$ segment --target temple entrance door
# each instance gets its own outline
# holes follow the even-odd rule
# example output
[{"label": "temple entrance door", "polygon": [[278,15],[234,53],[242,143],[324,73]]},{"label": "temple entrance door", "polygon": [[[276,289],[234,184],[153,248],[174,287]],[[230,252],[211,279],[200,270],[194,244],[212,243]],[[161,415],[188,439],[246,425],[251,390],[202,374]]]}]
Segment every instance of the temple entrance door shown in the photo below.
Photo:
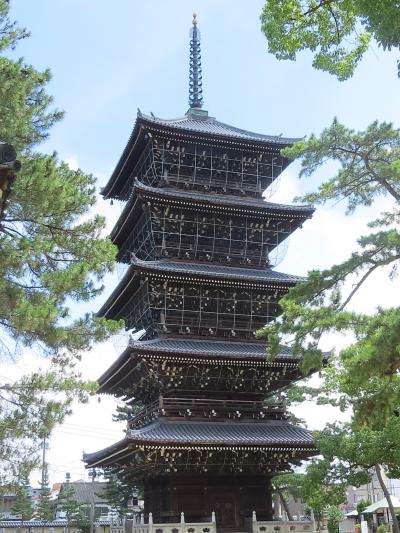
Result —
[{"label": "temple entrance door", "polygon": [[235,499],[233,497],[221,495],[215,496],[214,502],[216,517],[217,531],[224,531],[228,532],[237,530],[239,526],[237,522],[236,509]]}]

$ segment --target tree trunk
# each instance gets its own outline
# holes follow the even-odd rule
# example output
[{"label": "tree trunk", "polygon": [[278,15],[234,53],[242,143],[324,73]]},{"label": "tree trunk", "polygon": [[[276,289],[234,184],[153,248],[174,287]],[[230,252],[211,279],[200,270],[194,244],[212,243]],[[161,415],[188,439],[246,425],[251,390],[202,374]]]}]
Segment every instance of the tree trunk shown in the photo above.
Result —
[{"label": "tree trunk", "polygon": [[383,480],[381,471],[381,467],[378,463],[374,468],[379,482],[386,499],[388,503],[389,508],[393,524],[393,529],[394,533],[400,533],[399,525],[393,505],[389,492]]},{"label": "tree trunk", "polygon": [[317,530],[319,533],[321,529],[321,513],[319,512],[317,513],[316,514]]},{"label": "tree trunk", "polygon": [[[281,489],[277,487],[276,486],[276,490],[279,496],[285,511],[287,515],[287,517],[289,521],[293,521],[293,518],[290,512],[287,502]],[[398,532],[395,533],[400,533],[400,531]]]}]

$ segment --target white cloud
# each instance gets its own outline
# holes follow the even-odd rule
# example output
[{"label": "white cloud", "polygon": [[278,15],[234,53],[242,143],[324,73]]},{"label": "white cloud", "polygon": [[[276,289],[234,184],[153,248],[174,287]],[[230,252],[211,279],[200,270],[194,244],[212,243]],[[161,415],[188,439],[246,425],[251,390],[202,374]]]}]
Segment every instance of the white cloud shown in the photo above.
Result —
[{"label": "white cloud", "polygon": [[75,171],[79,169],[79,165],[78,162],[76,155],[71,155],[67,157],[66,157],[65,161],[68,165],[70,169]]}]

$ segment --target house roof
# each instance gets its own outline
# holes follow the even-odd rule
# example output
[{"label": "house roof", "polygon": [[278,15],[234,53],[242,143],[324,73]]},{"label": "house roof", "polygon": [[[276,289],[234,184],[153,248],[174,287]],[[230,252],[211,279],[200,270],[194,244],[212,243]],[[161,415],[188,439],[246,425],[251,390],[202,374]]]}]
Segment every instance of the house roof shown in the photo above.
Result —
[{"label": "house roof", "polygon": [[[376,512],[381,509],[386,509],[390,506],[389,505],[386,498],[384,498],[372,504],[371,504],[362,511],[362,514],[371,514]],[[392,495],[390,495],[391,500],[394,508],[396,509],[400,509],[400,501],[396,496]]]},{"label": "house roof", "polygon": [[66,487],[72,487],[74,491],[74,498],[80,503],[106,503],[104,493],[107,483],[105,482],[97,482],[99,481],[92,482],[78,481],[76,482],[63,483],[60,490],[60,495]]},{"label": "house roof", "polygon": [[[36,520],[22,521],[18,519],[13,520],[0,520],[0,529],[5,528],[17,529],[22,528],[39,528],[37,527],[61,528],[65,529],[67,525],[67,519],[59,519],[47,521],[45,520]],[[94,525],[110,525],[112,519],[102,519],[95,520]]]},{"label": "house roof", "polygon": [[11,520],[0,520],[0,529],[5,528],[10,528],[14,529],[19,528],[25,528],[50,527],[59,527],[65,528],[67,523],[66,519],[60,519],[48,521],[44,520],[31,520],[27,521],[27,520],[22,521],[18,519]]}]

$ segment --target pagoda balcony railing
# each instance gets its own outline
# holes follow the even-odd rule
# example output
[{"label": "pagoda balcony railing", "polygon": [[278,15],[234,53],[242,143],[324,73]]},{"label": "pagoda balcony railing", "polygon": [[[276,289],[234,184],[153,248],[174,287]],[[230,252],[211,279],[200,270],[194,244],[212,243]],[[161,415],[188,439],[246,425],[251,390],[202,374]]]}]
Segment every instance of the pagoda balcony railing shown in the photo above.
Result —
[{"label": "pagoda balcony railing", "polygon": [[259,195],[266,188],[281,174],[283,167],[283,159],[279,156],[273,156],[263,153],[248,152],[244,150],[230,149],[185,142],[174,143],[168,140],[159,142],[155,139],[154,161],[162,166],[162,177],[167,184],[191,189],[218,191],[225,193],[252,195]]},{"label": "pagoda balcony railing", "polygon": [[[269,251],[279,246],[278,240],[272,245],[249,242],[245,239],[239,240],[200,236],[193,234],[183,234],[159,231],[152,232],[148,220],[143,218],[132,231],[121,247],[118,258],[122,262],[129,262],[132,252],[142,260],[154,260],[164,257],[186,259],[193,259],[211,262],[215,261],[220,263],[232,265],[271,266],[269,258]],[[223,241],[222,245],[217,242]]]},{"label": "pagoda balcony railing", "polygon": [[272,156],[261,153],[257,154],[253,152],[249,153],[240,151],[231,152],[225,149],[188,143],[175,145],[169,141],[163,141],[159,143],[155,140],[148,143],[121,192],[121,197],[126,200],[129,198],[135,178],[149,186],[159,186],[162,181],[163,184],[202,191],[207,190],[224,193],[257,196],[261,197],[262,191],[270,186],[273,181],[282,173],[283,163],[281,156]]},{"label": "pagoda balcony railing", "polygon": [[[210,521],[192,523],[185,520],[184,513],[180,515],[174,515],[176,522],[167,521],[163,523],[158,522],[154,524],[151,511],[145,524],[144,515],[138,516],[133,520],[126,520],[124,523],[124,533],[218,533],[218,519],[215,512],[212,512]],[[314,520],[300,521],[277,520],[265,521],[258,521],[254,510],[251,516],[250,511],[244,522],[244,526],[242,530],[249,533],[315,533],[316,529],[316,525]],[[120,531],[115,531],[111,530],[111,533],[120,533]]]},{"label": "pagoda balcony railing", "polygon": [[254,338],[256,331],[275,318],[281,312],[277,301],[283,294],[277,290],[273,294],[261,293],[256,289],[247,290],[231,289],[215,289],[211,286],[197,286],[193,287],[186,285],[181,286],[178,282],[172,283],[153,282],[145,281],[131,297],[115,318],[124,318],[127,328],[143,329],[160,333],[176,333],[180,335],[198,335],[202,336]]},{"label": "pagoda balcony railing", "polygon": [[223,418],[236,419],[252,419],[257,420],[264,419],[281,420],[287,417],[285,408],[283,403],[272,404],[267,406],[261,401],[235,400],[227,400],[188,398],[179,397],[175,398],[167,397],[169,398],[161,398],[148,405],[133,417],[128,420],[128,428],[133,429],[142,426],[160,417],[183,417],[187,419],[196,418],[206,418],[210,420]]},{"label": "pagoda balcony railing", "polygon": [[132,520],[126,520],[125,525],[125,533],[217,533],[215,514],[213,511],[211,517],[202,522],[186,522],[183,512],[178,515],[171,513],[171,516],[178,520],[177,522],[169,520],[163,523],[153,523],[152,513],[150,512],[147,518],[147,523],[145,523],[143,514]]}]

